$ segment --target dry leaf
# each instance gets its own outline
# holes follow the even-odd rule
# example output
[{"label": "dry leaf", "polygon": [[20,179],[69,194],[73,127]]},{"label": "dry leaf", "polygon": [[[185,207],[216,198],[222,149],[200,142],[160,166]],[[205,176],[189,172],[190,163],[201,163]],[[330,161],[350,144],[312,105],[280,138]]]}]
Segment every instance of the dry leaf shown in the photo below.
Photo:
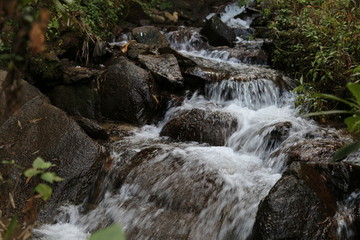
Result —
[{"label": "dry leaf", "polygon": [[128,42],[123,46],[121,47],[121,51],[122,53],[126,53],[128,50],[129,45],[130,45],[136,42],[135,40],[132,40]]},{"label": "dry leaf", "polygon": [[9,193],[9,199],[10,203],[14,210],[15,208],[16,210],[16,207],[13,197],[11,193]]},{"label": "dry leaf", "polygon": [[37,123],[37,122],[42,120],[45,118],[40,118],[36,119],[28,120],[29,123]]}]

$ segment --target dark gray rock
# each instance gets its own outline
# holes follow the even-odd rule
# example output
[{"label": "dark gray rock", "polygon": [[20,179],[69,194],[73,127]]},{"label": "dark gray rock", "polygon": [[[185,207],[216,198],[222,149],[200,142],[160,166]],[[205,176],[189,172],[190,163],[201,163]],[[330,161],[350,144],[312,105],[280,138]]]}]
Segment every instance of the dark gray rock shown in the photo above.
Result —
[{"label": "dark gray rock", "polygon": [[143,124],[151,122],[152,118],[155,114],[157,106],[154,96],[153,89],[153,80],[151,73],[137,66],[133,63],[123,57],[121,57],[113,62],[115,63],[109,67],[104,80],[101,83],[100,89],[101,105],[101,111],[104,117],[115,120],[124,121],[137,124]]},{"label": "dark gray rock", "polygon": [[[26,217],[32,211],[41,209],[39,217],[39,222],[44,222],[50,220],[54,215],[56,208],[61,205],[67,203],[80,204],[86,196],[89,189],[95,181],[96,175],[102,165],[105,155],[101,146],[96,143],[84,133],[75,121],[67,116],[63,111],[49,104],[47,100],[40,97],[35,97],[22,106],[19,112],[7,120],[0,128],[0,159],[9,161],[14,160],[17,164],[25,169],[30,168],[35,158],[39,156],[56,165],[48,169],[64,178],[64,181],[52,184],[53,194],[49,201],[45,203],[41,199],[36,200],[36,205],[26,211],[27,201],[33,194],[34,187],[40,182],[40,178],[33,177],[27,185],[25,182],[27,178],[20,174],[23,171],[11,165],[2,165],[0,169],[0,173],[5,180],[5,184],[0,184],[0,189],[2,193],[6,193],[6,197],[0,199],[0,206],[5,216],[11,216],[15,214]],[[12,208],[7,193],[12,193],[16,207],[15,209]]]},{"label": "dark gray rock", "polygon": [[182,112],[167,123],[163,128],[160,134],[162,136],[168,136],[175,140],[180,141],[196,141],[202,143],[208,143],[215,146],[223,146],[228,137],[237,129],[238,124],[237,119],[230,115],[230,114],[218,112],[209,112],[204,110],[198,109],[194,109]]},{"label": "dark gray rock", "polygon": [[145,27],[140,27],[132,29],[132,34],[134,38],[137,42],[149,45],[154,45],[157,47],[165,47],[169,46],[167,39],[156,27],[152,26],[143,26]]},{"label": "dark gray rock", "polygon": [[298,161],[305,162],[323,162],[329,160],[335,152],[338,149],[344,145],[344,143],[336,139],[332,139],[310,139],[302,140],[294,144],[287,149],[286,148],[287,157],[287,161],[289,165],[292,162]]},{"label": "dark gray rock", "polygon": [[234,30],[221,21],[221,19],[217,16],[215,16],[208,20],[203,28],[200,33],[206,37],[211,45],[214,46],[230,46],[230,47],[234,45],[235,38],[236,36]]},{"label": "dark gray rock", "polygon": [[90,83],[78,85],[60,85],[55,87],[50,91],[48,92],[48,96],[50,97],[52,104],[60,108],[66,112],[71,115],[80,115],[87,118],[94,119],[98,119],[100,116],[100,99],[98,91],[94,83]]},{"label": "dark gray rock", "polygon": [[[336,213],[339,212],[339,204],[345,201],[351,193],[358,189],[360,168],[356,166],[342,163],[338,164],[316,163],[301,163],[297,162],[292,164],[272,189],[267,197],[260,204],[253,232],[253,239],[259,240],[272,239],[297,239],[301,240],[320,239],[358,239],[356,238],[341,238],[336,235],[337,227]],[[354,208],[353,212],[347,213],[355,217],[356,213]],[[350,225],[349,229],[356,228],[356,224]]]},{"label": "dark gray rock", "polygon": [[176,88],[183,87],[184,83],[184,80],[182,76],[178,62],[174,55],[170,54],[166,54],[162,55],[139,55],[138,58],[141,63],[155,75],[159,82],[170,86],[171,87]]},{"label": "dark gray rock", "polygon": [[94,139],[108,140],[109,139],[109,135],[107,132],[107,131],[94,121],[90,119],[85,118],[81,116],[73,116],[73,118],[79,125],[84,131],[88,136]]}]

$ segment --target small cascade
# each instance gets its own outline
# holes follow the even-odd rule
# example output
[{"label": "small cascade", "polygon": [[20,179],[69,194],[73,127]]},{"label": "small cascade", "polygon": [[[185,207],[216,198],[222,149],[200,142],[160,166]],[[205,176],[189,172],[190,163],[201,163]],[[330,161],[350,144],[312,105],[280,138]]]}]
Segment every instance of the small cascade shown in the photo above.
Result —
[{"label": "small cascade", "polygon": [[339,240],[354,240],[356,239],[354,226],[353,226],[355,218],[354,213],[354,209],[358,203],[360,199],[360,190],[358,190],[353,192],[342,202],[338,202],[338,210],[334,218],[336,218],[335,219],[337,223],[337,229],[336,233]]},{"label": "small cascade", "polygon": [[249,28],[252,21],[252,19],[251,18],[244,20],[243,20],[239,18],[234,18],[238,15],[244,12],[245,10],[245,6],[241,6],[241,8],[237,2],[235,2],[231,4],[226,6],[223,13],[219,14],[221,15],[221,20],[230,27],[235,28],[242,28],[246,29]]}]

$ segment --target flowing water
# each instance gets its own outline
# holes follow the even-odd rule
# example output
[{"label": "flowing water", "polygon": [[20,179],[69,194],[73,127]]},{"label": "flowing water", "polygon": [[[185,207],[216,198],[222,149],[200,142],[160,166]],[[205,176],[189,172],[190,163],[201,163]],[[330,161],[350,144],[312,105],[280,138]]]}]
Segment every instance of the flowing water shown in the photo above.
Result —
[{"label": "flowing water", "polygon": [[[113,161],[112,167],[102,184],[101,192],[91,208],[86,199],[81,206],[62,206],[54,224],[44,225],[34,231],[34,239],[59,240],[75,240],[87,239],[92,232],[116,222],[121,224],[129,239],[143,240],[148,239],[246,239],[251,233],[259,203],[266,195],[280,177],[284,167],[284,154],[271,155],[282,146],[301,139],[303,133],[317,128],[313,123],[299,117],[293,105],[294,96],[288,91],[292,84],[291,80],[264,66],[256,66],[243,63],[232,58],[225,52],[212,52],[200,47],[206,45],[196,31],[191,30],[191,34],[175,32],[167,34],[172,47],[193,60],[201,67],[214,70],[218,75],[216,81],[207,83],[204,94],[196,93],[186,99],[182,105],[170,108],[163,121],[156,126],[146,126],[111,146]],[[229,114],[237,120],[238,124],[236,131],[226,140],[225,146],[216,147],[194,142],[174,142],[158,134],[166,123],[183,112],[192,109],[199,109],[209,112],[221,112]],[[287,127],[287,131],[282,140],[272,138],[271,133],[284,123]],[[225,11],[234,12],[229,6]],[[225,19],[230,24],[237,24]],[[249,22],[241,23],[247,26]]]}]

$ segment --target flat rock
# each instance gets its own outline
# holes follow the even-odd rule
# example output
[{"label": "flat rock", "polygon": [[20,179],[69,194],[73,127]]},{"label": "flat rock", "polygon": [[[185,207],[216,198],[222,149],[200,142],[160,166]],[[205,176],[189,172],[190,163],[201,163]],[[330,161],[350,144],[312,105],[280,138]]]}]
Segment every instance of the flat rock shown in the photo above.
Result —
[{"label": "flat rock", "polygon": [[170,86],[175,87],[182,87],[184,83],[184,80],[181,73],[179,65],[175,56],[171,54],[164,54],[162,55],[139,55],[138,58],[141,63],[148,69],[157,76],[159,76],[159,80],[163,82],[167,82]]}]

